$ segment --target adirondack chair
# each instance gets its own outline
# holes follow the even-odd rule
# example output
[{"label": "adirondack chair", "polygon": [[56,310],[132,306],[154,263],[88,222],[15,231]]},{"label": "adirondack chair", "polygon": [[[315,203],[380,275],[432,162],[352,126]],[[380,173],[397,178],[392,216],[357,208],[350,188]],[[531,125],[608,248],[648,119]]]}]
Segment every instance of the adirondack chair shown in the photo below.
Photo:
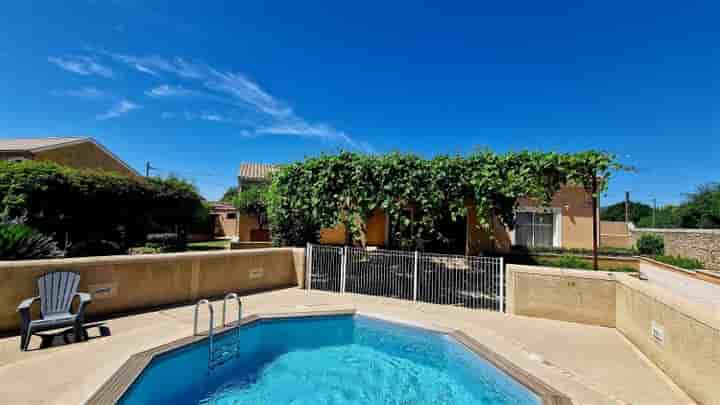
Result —
[{"label": "adirondack chair", "polygon": [[[85,332],[82,328],[85,306],[92,301],[90,294],[76,292],[81,277],[78,273],[67,271],[55,271],[43,275],[37,279],[38,291],[39,295],[22,301],[17,309],[21,317],[21,350],[26,351],[33,333],[72,325],[76,342],[82,340]],[[31,320],[31,310],[33,304],[36,300],[40,300],[41,319]],[[79,306],[75,313],[71,312],[73,300],[77,297],[79,298]]]}]

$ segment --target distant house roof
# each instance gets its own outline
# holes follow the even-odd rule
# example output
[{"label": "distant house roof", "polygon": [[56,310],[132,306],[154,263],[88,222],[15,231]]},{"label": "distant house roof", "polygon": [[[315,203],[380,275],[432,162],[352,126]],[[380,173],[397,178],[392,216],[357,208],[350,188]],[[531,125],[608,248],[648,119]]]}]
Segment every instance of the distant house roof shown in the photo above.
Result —
[{"label": "distant house roof", "polygon": [[238,173],[238,177],[242,180],[248,180],[253,181],[266,180],[271,173],[277,171],[278,167],[275,165],[270,164],[250,163],[242,163]]},{"label": "distant house roof", "polygon": [[136,175],[141,176],[138,172],[113,153],[92,138],[88,137],[46,137],[44,138],[20,138],[0,139],[0,152],[36,153],[84,143],[89,143],[95,146],[101,150],[111,158],[123,166]]},{"label": "distant house roof", "polygon": [[73,144],[85,142],[89,140],[89,138],[76,137],[51,137],[49,138],[28,138],[6,139],[0,139],[0,151],[23,152],[37,152],[45,150],[52,149],[63,146],[68,146],[68,144]]},{"label": "distant house roof", "polygon": [[211,209],[213,213],[221,212],[236,211],[236,208],[231,204],[223,202],[211,202],[210,205],[211,205]]}]

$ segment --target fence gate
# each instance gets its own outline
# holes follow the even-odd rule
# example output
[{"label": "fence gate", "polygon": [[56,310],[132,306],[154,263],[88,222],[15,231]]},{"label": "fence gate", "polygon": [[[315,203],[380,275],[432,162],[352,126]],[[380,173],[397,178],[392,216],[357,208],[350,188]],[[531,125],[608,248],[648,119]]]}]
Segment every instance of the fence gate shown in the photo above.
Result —
[{"label": "fence gate", "polygon": [[353,247],[339,247],[308,244],[306,254],[306,285],[311,289],[345,293],[352,293],[388,297],[416,301],[498,311],[505,312],[505,288],[504,265],[502,257],[484,257],[432,254],[426,253],[377,249],[371,250]]}]

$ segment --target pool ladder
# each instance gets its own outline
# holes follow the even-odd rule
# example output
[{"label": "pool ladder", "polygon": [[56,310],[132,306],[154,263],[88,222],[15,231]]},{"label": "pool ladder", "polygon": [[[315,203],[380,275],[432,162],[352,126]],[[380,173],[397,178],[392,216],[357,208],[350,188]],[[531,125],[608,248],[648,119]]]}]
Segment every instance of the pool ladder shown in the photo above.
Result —
[{"label": "pool ladder", "polygon": [[212,303],[206,299],[202,299],[196,303],[194,313],[194,324],[193,335],[198,337],[198,315],[200,306],[207,305],[209,313],[209,325],[208,330],[209,352],[208,366],[211,370],[223,364],[239,354],[240,342],[240,330],[242,315],[242,303],[239,297],[236,293],[229,293],[223,298],[222,328],[230,325],[226,323],[227,301],[234,298],[238,304],[238,315],[235,328],[236,332],[235,339],[229,343],[215,347],[214,336],[214,311]]}]

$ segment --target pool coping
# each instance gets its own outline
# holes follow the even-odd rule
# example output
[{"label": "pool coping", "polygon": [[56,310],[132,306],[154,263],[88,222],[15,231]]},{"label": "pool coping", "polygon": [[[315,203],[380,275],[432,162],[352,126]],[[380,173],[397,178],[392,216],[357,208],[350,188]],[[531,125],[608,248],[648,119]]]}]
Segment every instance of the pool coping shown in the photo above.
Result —
[{"label": "pool coping", "polygon": [[[481,343],[461,330],[444,328],[439,326],[409,322],[393,317],[389,318],[378,314],[361,312],[354,309],[341,309],[339,310],[317,310],[297,312],[278,312],[254,314],[241,319],[240,324],[242,326],[264,320],[312,317],[352,315],[359,315],[384,321],[427,330],[438,333],[445,334],[464,346],[502,371],[539,397],[544,405],[573,405],[572,400],[566,395],[558,391],[541,380]],[[185,337],[132,355],[87,401],[86,405],[109,405],[117,403],[155,357],[176,349],[207,339],[207,335]],[[219,335],[233,329],[234,325],[217,328],[214,335]]]}]

